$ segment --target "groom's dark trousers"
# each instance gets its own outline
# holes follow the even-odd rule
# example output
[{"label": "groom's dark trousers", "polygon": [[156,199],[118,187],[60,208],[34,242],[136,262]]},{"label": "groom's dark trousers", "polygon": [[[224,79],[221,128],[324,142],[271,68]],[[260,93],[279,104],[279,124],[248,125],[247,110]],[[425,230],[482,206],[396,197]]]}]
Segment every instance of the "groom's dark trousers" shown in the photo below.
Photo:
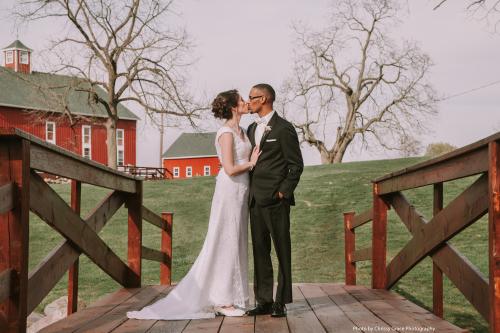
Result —
[{"label": "groom's dark trousers", "polygon": [[[259,145],[262,152],[251,174],[250,193],[249,197],[251,230],[254,261],[254,291],[256,301],[261,304],[273,302],[273,269],[271,257],[271,243],[273,243],[278,260],[278,283],[275,301],[284,304],[292,302],[291,252],[290,227],[290,206],[295,204],[293,192],[299,181],[303,168],[303,161],[296,132],[292,124],[280,117],[275,112],[268,124],[268,130],[264,132]],[[256,125],[254,122],[248,129],[248,136],[255,147],[255,131]],[[283,198],[279,199],[278,192],[283,193]]]}]

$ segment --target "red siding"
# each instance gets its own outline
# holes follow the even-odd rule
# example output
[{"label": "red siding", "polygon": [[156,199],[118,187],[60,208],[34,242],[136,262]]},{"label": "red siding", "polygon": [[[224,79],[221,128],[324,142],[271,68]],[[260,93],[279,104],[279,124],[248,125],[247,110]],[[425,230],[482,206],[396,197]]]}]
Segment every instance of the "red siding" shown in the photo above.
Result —
[{"label": "red siding", "polygon": [[[42,121],[38,120],[29,112],[13,108],[9,108],[0,106],[0,127],[15,127],[32,134],[45,141],[45,121],[56,121],[56,144],[79,155],[82,155],[82,125],[91,125],[91,154],[92,160],[103,164],[107,164],[106,130],[102,119],[97,119],[93,122],[85,121],[80,121],[71,127],[68,120],[62,120],[58,118],[48,116]],[[119,120],[117,126],[120,129],[124,129],[125,141],[124,163],[127,165],[136,165],[136,121],[132,120]]]},{"label": "red siding", "polygon": [[124,120],[118,120],[118,128],[124,129],[125,139],[124,137],[125,150],[124,163],[127,165],[136,165],[136,121]]},{"label": "red siding", "polygon": [[21,64],[21,50],[18,50],[14,52],[17,53],[18,72],[25,73],[30,73],[30,72],[31,52],[28,52],[28,64]]},{"label": "red siding", "polygon": [[[8,64],[5,64],[5,68],[9,68],[13,70],[15,70],[15,56],[16,56],[14,51],[13,51],[14,53],[13,58],[13,62]],[[7,58],[6,53],[7,55],[7,51],[4,51],[4,62],[5,62]]]},{"label": "red siding", "polygon": [[169,170],[173,174],[173,167],[179,167],[180,169],[179,178],[186,178],[186,167],[191,165],[192,169],[192,177],[200,176],[204,176],[204,166],[208,165],[210,168],[211,176],[217,175],[220,168],[220,164],[217,157],[201,157],[199,158],[193,158],[165,159],[163,161],[163,167]]},{"label": "red siding", "polygon": [[[28,64],[21,64],[21,50],[10,50],[14,52],[13,57],[14,61],[13,62],[9,64],[5,64],[5,68],[10,68],[14,70],[15,70],[15,65],[17,61],[18,67],[18,72],[26,73],[30,73],[31,61],[31,52],[28,52]],[[6,52],[8,51],[4,51],[4,59],[6,59]]]}]

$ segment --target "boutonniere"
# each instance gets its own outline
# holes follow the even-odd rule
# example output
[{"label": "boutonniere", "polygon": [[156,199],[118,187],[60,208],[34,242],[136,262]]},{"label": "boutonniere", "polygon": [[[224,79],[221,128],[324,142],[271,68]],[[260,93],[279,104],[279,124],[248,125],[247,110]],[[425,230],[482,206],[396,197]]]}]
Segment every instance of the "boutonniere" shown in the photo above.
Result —
[{"label": "boutonniere", "polygon": [[271,131],[272,127],[270,126],[268,126],[266,125],[264,133],[265,132]]}]

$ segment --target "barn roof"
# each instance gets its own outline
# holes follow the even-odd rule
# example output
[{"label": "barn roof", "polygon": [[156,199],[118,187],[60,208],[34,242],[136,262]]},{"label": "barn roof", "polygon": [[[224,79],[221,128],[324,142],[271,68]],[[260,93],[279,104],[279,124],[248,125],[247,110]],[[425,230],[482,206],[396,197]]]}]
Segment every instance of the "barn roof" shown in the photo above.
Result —
[{"label": "barn roof", "polygon": [[[4,106],[18,108],[51,112],[63,112],[66,105],[72,114],[86,116],[107,118],[108,116],[104,106],[89,101],[88,94],[84,91],[89,89],[89,84],[81,78],[40,72],[33,72],[29,74],[16,72],[7,68],[0,67],[0,106]],[[134,113],[124,106],[120,104],[118,107],[118,119],[140,120]],[[106,96],[104,90],[99,87],[95,87],[98,95],[104,97]]]},{"label": "barn roof", "polygon": [[185,157],[205,157],[218,156],[215,147],[215,140],[216,132],[210,132],[208,133],[182,133],[172,145],[165,152],[162,157],[166,159],[169,159]]}]

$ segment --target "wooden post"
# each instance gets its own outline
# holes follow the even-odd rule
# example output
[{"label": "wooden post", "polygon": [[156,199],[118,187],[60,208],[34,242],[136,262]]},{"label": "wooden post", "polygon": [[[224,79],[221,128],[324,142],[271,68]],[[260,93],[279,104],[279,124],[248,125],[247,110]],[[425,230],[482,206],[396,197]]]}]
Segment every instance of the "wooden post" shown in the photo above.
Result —
[{"label": "wooden post", "polygon": [[163,220],[165,224],[165,229],[162,229],[161,244],[161,250],[167,257],[168,263],[160,262],[160,285],[171,285],[172,259],[172,246],[173,224],[173,212],[163,212],[161,215]]},{"label": "wooden post", "polygon": [[378,184],[374,182],[373,189],[373,209],[372,232],[372,289],[385,289],[387,282],[386,256],[387,236],[387,214],[388,206],[382,197],[378,193]]},{"label": "wooden post", "polygon": [[[73,313],[77,312],[78,300],[78,287],[79,265],[79,259],[76,259],[75,263],[70,267],[68,274],[68,301],[67,312],[68,316]],[[71,206],[74,211],[79,215],[81,210],[81,182],[72,179],[71,184]]]},{"label": "wooden post", "polygon": [[126,287],[132,288],[141,286],[141,270],[142,228],[142,181],[137,180],[136,183],[136,193],[130,195],[127,202],[128,214],[128,264],[136,276],[128,282]]},{"label": "wooden post", "polygon": [[[443,312],[444,308],[443,303],[443,273],[439,267],[433,262],[433,312],[437,317],[443,318]],[[434,184],[433,189],[433,215],[436,216],[443,208],[443,182]]]},{"label": "wooden post", "polygon": [[489,211],[489,272],[490,300],[490,332],[496,332],[500,331],[500,141],[489,142],[489,196],[490,200]]},{"label": "wooden post", "polygon": [[344,213],[344,223],[345,245],[345,285],[356,285],[356,263],[352,261],[352,257],[355,250],[355,230],[351,228],[352,223],[354,219],[355,213],[353,212]]},{"label": "wooden post", "polygon": [[0,331],[12,333],[26,332],[27,306],[28,262],[29,238],[29,204],[30,156],[30,144],[28,140],[2,138],[0,144],[0,185],[11,182],[14,184],[13,191],[14,200],[13,209],[4,214],[0,214],[0,272],[9,269],[13,270],[10,286],[10,297],[0,305]]}]

